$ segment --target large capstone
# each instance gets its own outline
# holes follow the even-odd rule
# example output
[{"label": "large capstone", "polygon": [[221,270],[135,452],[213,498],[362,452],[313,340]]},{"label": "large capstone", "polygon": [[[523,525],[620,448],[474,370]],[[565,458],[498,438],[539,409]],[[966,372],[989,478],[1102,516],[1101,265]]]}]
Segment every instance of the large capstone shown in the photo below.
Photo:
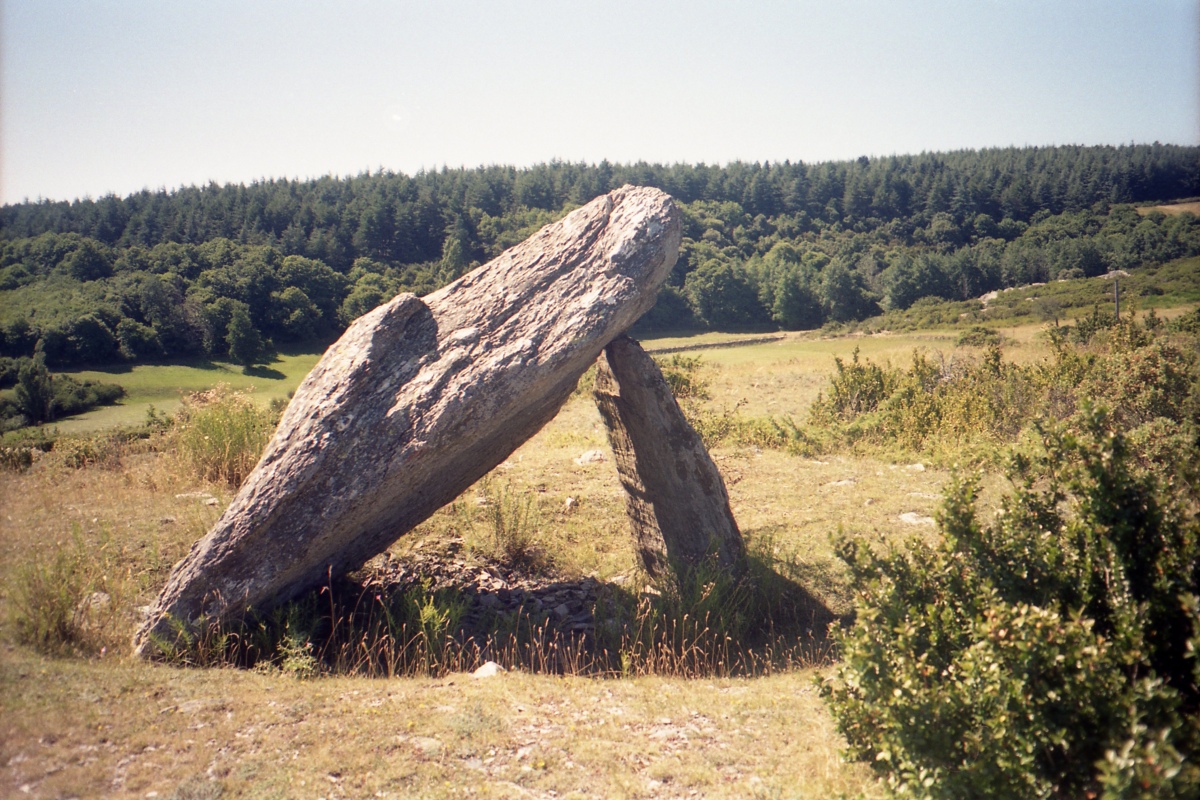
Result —
[{"label": "large capstone", "polygon": [[157,651],[156,640],[174,642],[182,631],[275,605],[362,565],[486,474],[553,418],[603,348],[649,309],[676,259],[681,236],[680,214],[673,200],[659,190],[627,186],[591,202],[425,299],[406,293],[358,319],[328,351],[297,390],[264,454],[219,521],[175,568],[134,642],[142,655]]},{"label": "large capstone", "polygon": [[625,490],[627,509],[637,552],[646,571],[653,576],[676,573],[709,563],[734,576],[744,572],[746,555],[743,540],[731,510],[725,483],[702,441],[683,414],[659,367],[637,342],[622,335],[607,346],[598,368],[594,393],[609,436],[620,480]]}]

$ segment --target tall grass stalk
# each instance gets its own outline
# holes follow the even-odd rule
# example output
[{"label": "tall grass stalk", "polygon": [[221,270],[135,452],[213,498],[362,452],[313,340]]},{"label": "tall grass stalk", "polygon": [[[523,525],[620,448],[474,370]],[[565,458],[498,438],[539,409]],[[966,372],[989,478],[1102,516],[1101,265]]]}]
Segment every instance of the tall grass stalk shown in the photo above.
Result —
[{"label": "tall grass stalk", "polygon": [[697,570],[673,582],[627,590],[608,584],[593,609],[595,629],[576,633],[555,624],[549,614],[526,607],[467,626],[468,604],[462,591],[419,584],[397,590],[365,581],[330,581],[323,588],[263,617],[210,628],[201,636],[186,635],[173,644],[160,644],[160,656],[177,663],[276,670],[303,677],[321,674],[344,674],[377,677],[441,675],[472,670],[489,660],[525,672],[604,677],[650,675],[689,677],[759,675],[826,662],[832,655],[825,633],[832,616],[787,577],[784,562],[763,556],[771,548],[758,546],[751,554],[751,576],[735,583],[712,570]]},{"label": "tall grass stalk", "polygon": [[42,652],[53,655],[74,654],[88,656],[100,654],[118,643],[113,640],[119,616],[123,613],[121,582],[111,573],[113,565],[108,557],[106,541],[89,548],[77,528],[66,546],[47,547],[16,568],[11,591],[11,614],[17,640]]},{"label": "tall grass stalk", "polygon": [[203,480],[224,483],[233,488],[238,487],[257,463],[274,429],[278,416],[275,410],[257,406],[245,391],[234,391],[222,384],[211,390],[190,395],[176,414],[171,435],[177,454],[185,468]]},{"label": "tall grass stalk", "polygon": [[455,501],[452,510],[457,527],[469,550],[478,557],[524,574],[537,574],[549,572],[553,561],[542,544],[539,529],[541,521],[535,500],[528,490],[523,490],[506,481],[497,480],[489,476],[481,480],[476,487],[476,503],[474,508],[462,497]]}]

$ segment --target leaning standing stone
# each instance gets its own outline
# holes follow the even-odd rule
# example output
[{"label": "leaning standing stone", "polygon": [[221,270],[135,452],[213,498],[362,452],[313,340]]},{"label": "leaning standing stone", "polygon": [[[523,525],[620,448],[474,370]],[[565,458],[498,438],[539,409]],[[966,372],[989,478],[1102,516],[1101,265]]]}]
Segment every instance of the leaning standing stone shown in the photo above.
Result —
[{"label": "leaning standing stone", "polygon": [[627,186],[597,199],[453,283],[422,299],[405,293],[357,320],[324,356],[296,392],[262,458],[219,521],[175,569],[134,641],[139,654],[153,654],[155,637],[174,640],[180,629],[238,616],[251,607],[262,610],[360,566],[490,471],[554,416],[605,345],[648,310],[675,261],[681,236],[680,215],[673,200],[659,190]]},{"label": "leaning standing stone", "polygon": [[701,440],[682,413],[660,369],[636,341],[623,336],[608,345],[599,364],[594,395],[607,428],[620,479],[626,493],[627,508],[640,559],[650,575],[660,575],[670,569],[697,565],[709,557],[730,574],[739,575],[745,568],[745,546],[730,507],[725,483]]}]

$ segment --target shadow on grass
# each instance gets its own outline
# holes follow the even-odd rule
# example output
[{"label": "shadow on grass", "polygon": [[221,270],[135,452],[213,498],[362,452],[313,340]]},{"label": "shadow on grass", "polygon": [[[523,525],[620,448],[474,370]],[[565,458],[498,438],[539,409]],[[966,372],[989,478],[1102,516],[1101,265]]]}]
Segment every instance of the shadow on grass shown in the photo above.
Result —
[{"label": "shadow on grass", "polygon": [[267,366],[258,365],[254,366],[245,366],[242,371],[246,376],[272,380],[284,380],[287,376],[282,372]]},{"label": "shadow on grass", "polygon": [[166,660],[185,664],[283,670],[308,674],[347,674],[367,676],[432,675],[471,671],[488,661],[525,672],[600,677],[659,675],[690,678],[756,676],[828,663],[834,655],[829,628],[840,619],[796,581],[752,555],[749,577],[733,583],[704,573],[669,582],[635,584],[514,574],[498,566],[459,559],[395,559],[385,554],[357,573],[330,582],[269,613],[195,637],[181,632],[180,645],[159,646]]}]

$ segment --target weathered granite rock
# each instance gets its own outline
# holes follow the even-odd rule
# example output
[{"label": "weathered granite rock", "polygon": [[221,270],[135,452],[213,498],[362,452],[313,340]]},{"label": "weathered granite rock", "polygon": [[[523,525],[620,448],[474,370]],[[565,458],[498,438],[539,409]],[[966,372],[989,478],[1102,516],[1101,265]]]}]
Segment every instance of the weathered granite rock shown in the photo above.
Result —
[{"label": "weathered granite rock", "polygon": [[696,431],[689,425],[660,369],[638,343],[622,335],[609,344],[599,364],[594,393],[606,425],[620,479],[626,493],[626,505],[640,559],[650,575],[661,575],[670,568],[697,565],[710,556],[730,574],[740,574],[745,566],[745,546],[730,507],[725,483]]},{"label": "weathered granite rock", "polygon": [[626,186],[584,206],[483,266],[425,298],[404,294],[358,319],[327,352],[298,389],[263,456],[222,517],[177,566],[134,641],[141,655],[154,651],[153,637],[175,638],[178,626],[239,615],[248,607],[265,609],[359,566],[484,476],[554,416],[605,345],[647,311],[675,262],[681,235],[680,216],[673,199],[658,190]]}]

